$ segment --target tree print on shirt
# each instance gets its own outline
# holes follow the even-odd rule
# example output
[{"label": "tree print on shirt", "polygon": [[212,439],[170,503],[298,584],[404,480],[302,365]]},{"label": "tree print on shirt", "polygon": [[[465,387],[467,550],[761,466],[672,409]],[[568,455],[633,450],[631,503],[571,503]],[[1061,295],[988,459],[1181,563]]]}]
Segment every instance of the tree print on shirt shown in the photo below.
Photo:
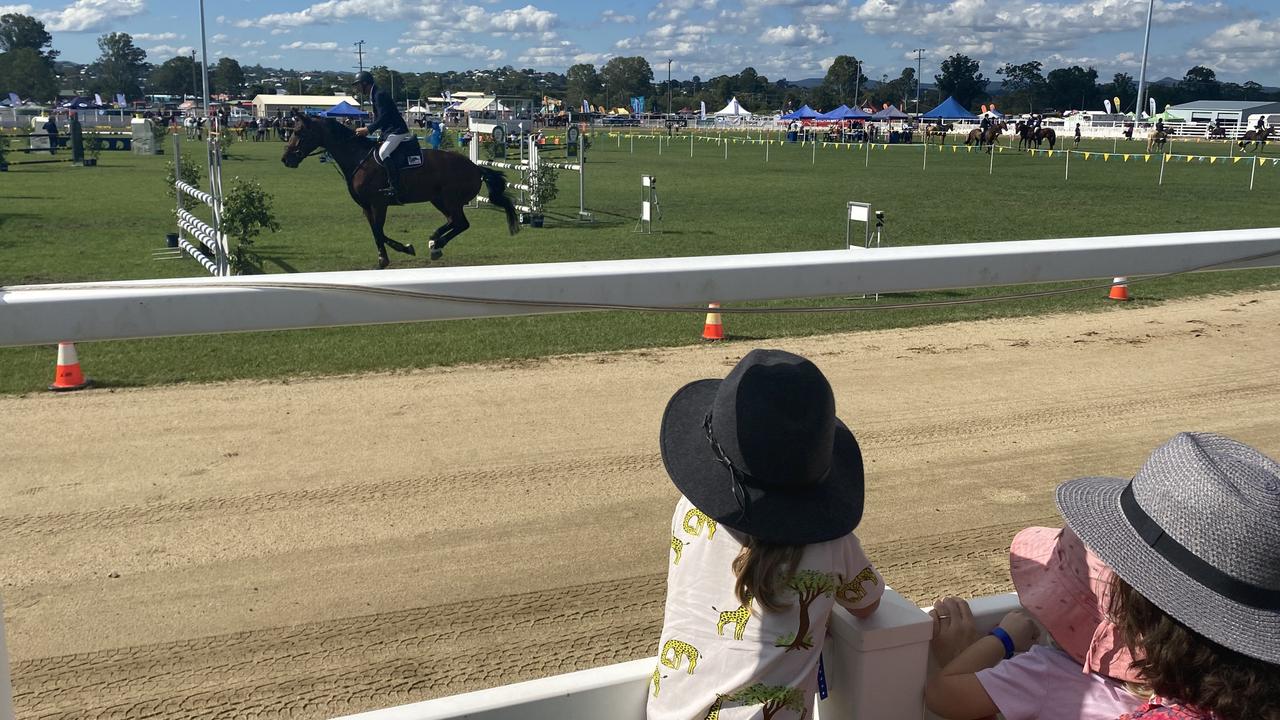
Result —
[{"label": "tree print on shirt", "polygon": [[780,636],[775,642],[775,646],[786,647],[786,651],[812,649],[813,643],[810,628],[809,606],[819,597],[832,595],[836,591],[838,584],[835,578],[830,574],[812,570],[800,570],[788,582],[788,587],[796,592],[799,605],[799,623],[796,633],[792,636]]},{"label": "tree print on shirt", "polygon": [[805,712],[803,697],[798,689],[784,686],[770,686],[760,683],[756,683],[725,697],[725,699],[740,703],[744,706],[762,705],[762,720],[771,720],[777,713],[785,708],[803,716]]}]

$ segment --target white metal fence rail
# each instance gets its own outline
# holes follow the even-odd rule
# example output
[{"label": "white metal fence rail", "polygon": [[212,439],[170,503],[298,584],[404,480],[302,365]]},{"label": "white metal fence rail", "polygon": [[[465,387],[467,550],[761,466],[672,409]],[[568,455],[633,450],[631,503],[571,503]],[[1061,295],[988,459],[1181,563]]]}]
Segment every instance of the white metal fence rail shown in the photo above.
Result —
[{"label": "white metal fence rail", "polygon": [[1260,229],[742,255],[494,266],[127,281],[0,288],[0,346],[404,322],[581,311],[586,309],[701,307],[712,301],[723,303],[1009,285],[1158,274],[1196,270],[1280,266],[1280,228]]}]

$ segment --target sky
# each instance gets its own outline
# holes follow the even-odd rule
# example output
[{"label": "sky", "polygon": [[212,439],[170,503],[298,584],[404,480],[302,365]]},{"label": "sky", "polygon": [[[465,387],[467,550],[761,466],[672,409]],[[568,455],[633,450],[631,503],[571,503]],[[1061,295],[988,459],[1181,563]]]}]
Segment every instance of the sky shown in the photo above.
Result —
[{"label": "sky", "polygon": [[[311,70],[344,70],[356,67],[355,41],[364,40],[365,66],[386,65],[407,72],[462,70],[506,65],[563,73],[573,63],[605,64],[611,57],[640,55],[649,60],[658,81],[666,77],[668,59],[675,79],[733,74],[750,65],[770,80],[821,77],[835,56],[848,53],[864,61],[864,73],[873,79],[896,78],[905,66],[916,66],[916,48],[923,49],[923,78],[931,80],[942,60],[958,51],[981,61],[983,73],[993,80],[1001,63],[1040,60],[1047,69],[1075,64],[1095,67],[1104,82],[1118,71],[1138,75],[1148,0],[633,0],[599,3],[576,0],[454,0],[450,2],[395,0],[206,0],[205,15],[210,60],[231,56],[242,63]],[[1180,77],[1199,63],[1215,69],[1220,80],[1280,85],[1280,3],[1276,0],[1156,0],[1147,78]],[[0,14],[12,12],[34,15],[46,24],[63,59],[88,63],[97,56],[96,37],[107,32],[128,32],[156,63],[200,48],[199,0],[29,0],[19,5],[0,0]]]}]

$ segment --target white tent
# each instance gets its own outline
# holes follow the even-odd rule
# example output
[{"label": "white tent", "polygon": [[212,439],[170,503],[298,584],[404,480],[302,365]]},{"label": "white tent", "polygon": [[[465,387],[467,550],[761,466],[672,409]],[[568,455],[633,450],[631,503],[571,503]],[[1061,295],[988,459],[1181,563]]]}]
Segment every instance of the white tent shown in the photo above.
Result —
[{"label": "white tent", "polygon": [[734,96],[724,108],[714,113],[714,115],[722,117],[726,116],[739,117],[743,117],[752,115],[752,113],[744,109]]}]

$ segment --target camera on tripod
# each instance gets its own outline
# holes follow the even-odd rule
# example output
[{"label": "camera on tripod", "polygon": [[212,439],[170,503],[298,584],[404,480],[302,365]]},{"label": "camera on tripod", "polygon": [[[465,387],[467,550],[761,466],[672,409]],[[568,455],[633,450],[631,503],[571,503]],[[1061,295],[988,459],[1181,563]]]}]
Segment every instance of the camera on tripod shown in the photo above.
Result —
[{"label": "camera on tripod", "polygon": [[874,214],[876,218],[878,225],[882,225],[885,217],[885,211],[875,211]]}]

